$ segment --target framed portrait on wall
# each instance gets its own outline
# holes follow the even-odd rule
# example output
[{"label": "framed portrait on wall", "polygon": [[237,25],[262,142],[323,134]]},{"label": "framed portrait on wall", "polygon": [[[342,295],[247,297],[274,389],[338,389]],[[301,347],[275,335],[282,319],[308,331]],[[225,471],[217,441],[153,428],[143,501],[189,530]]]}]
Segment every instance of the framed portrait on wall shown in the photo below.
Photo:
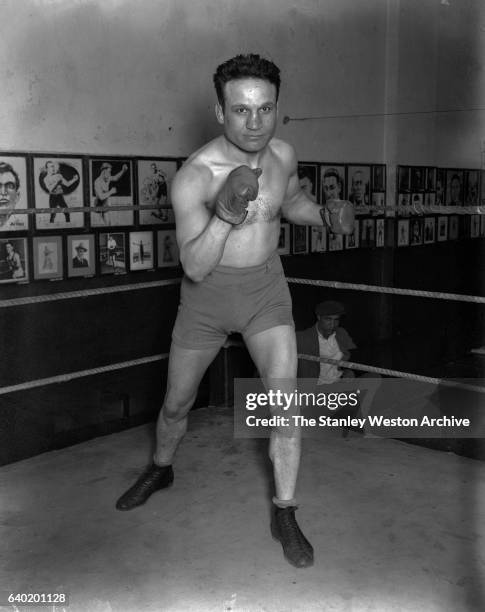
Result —
[{"label": "framed portrait on wall", "polygon": [[427,167],[426,170],[426,177],[425,186],[426,192],[434,192],[436,189],[436,168],[434,167]]},{"label": "framed portrait on wall", "polygon": [[137,164],[138,192],[138,202],[140,206],[146,206],[147,210],[140,209],[139,214],[139,220],[141,225],[175,223],[174,214],[170,197],[170,187],[177,170],[178,164],[176,160],[158,159],[138,159]]},{"label": "framed portrait on wall", "polygon": [[463,206],[464,202],[463,198],[464,192],[463,186],[464,173],[462,170],[448,169],[446,171],[446,206]]},{"label": "framed portrait on wall", "polygon": [[290,252],[290,227],[289,223],[280,223],[280,232],[278,244],[277,251],[279,255],[288,255]]},{"label": "framed portrait on wall", "polygon": [[150,231],[142,231],[138,232],[129,232],[130,271],[135,271],[152,269],[154,266],[154,256],[153,233]]},{"label": "framed portrait on wall", "polygon": [[424,192],[425,190],[426,168],[419,166],[412,166],[411,169],[411,183],[410,188],[411,192]]},{"label": "framed portrait on wall", "polygon": [[436,168],[436,197],[435,204],[438,206],[445,206],[446,179],[446,173],[445,169],[441,168]]},{"label": "framed portrait on wall", "polygon": [[84,207],[83,188],[83,180],[82,159],[74,157],[61,157],[54,155],[46,156],[34,156],[33,161],[34,193],[35,208],[51,208],[50,213],[35,214],[35,229],[49,229],[78,228],[84,226],[84,212],[69,212],[70,208]]},{"label": "framed portrait on wall", "polygon": [[411,193],[398,193],[398,216],[403,217],[408,217],[411,213]]},{"label": "framed portrait on wall", "polygon": [[306,225],[298,225],[292,224],[292,253],[295,255],[308,253],[308,231]]},{"label": "framed portrait on wall", "polygon": [[480,204],[481,206],[485,206],[485,170],[482,169],[480,172]]},{"label": "framed portrait on wall", "polygon": [[448,225],[448,236],[449,240],[454,240],[458,239],[459,230],[459,226],[458,222],[459,220],[458,216],[454,215],[450,215]]},{"label": "framed portrait on wall", "polygon": [[344,199],[346,190],[345,175],[345,165],[322,165],[320,168],[320,175],[321,193],[320,202],[325,205],[330,199]]},{"label": "framed portrait on wall", "polygon": [[464,202],[465,206],[477,206],[479,203],[479,178],[480,174],[479,170],[466,170],[464,174],[465,197]]},{"label": "framed portrait on wall", "polygon": [[310,243],[310,248],[312,253],[321,253],[327,251],[327,230],[322,226],[311,226],[310,231],[311,240]]},{"label": "framed portrait on wall", "polygon": [[399,165],[397,171],[397,185],[399,193],[410,193],[410,173],[411,169],[409,166]]},{"label": "framed portrait on wall", "polygon": [[435,217],[426,217],[424,220],[424,233],[423,240],[424,244],[429,244],[435,242]]},{"label": "framed portrait on wall", "polygon": [[99,267],[101,274],[113,274],[117,275],[126,273],[126,255],[125,234],[122,232],[101,232],[98,237],[99,243]]},{"label": "framed portrait on wall", "polygon": [[480,235],[480,215],[476,214],[472,214],[474,215],[470,215],[470,237],[473,238],[478,238]]},{"label": "framed portrait on wall", "polygon": [[372,192],[372,213],[374,216],[385,215],[385,192]]},{"label": "framed portrait on wall", "polygon": [[132,161],[128,159],[102,159],[89,159],[89,183],[90,205],[95,212],[91,212],[91,227],[128,226],[133,225],[134,221],[133,210],[103,210],[110,207],[116,208],[134,206],[133,194]]},{"label": "framed portrait on wall", "polygon": [[485,214],[481,214],[480,217],[480,236],[485,236]]},{"label": "framed portrait on wall", "polygon": [[359,247],[360,243],[360,222],[357,218],[354,221],[354,228],[352,234],[345,235],[345,249],[354,249]]},{"label": "framed portrait on wall", "polygon": [[437,242],[445,242],[448,238],[448,216],[439,216],[437,226]]},{"label": "framed portrait on wall", "polygon": [[24,231],[29,228],[29,214],[16,214],[16,211],[28,209],[28,198],[29,188],[27,182],[27,159],[25,156],[1,154],[0,157],[0,232]]},{"label": "framed portrait on wall", "polygon": [[157,232],[157,251],[158,253],[157,264],[159,268],[166,267],[174,267],[178,266],[180,262],[179,255],[179,251],[176,239],[175,230],[161,230]]},{"label": "framed portrait on wall", "polygon": [[0,283],[14,283],[25,282],[29,279],[28,260],[28,247],[26,238],[0,238]]},{"label": "framed portrait on wall", "polygon": [[318,195],[318,165],[299,161],[297,170],[300,187],[311,200],[315,202],[320,202]]},{"label": "framed portrait on wall", "polygon": [[386,192],[386,164],[373,164],[372,167],[372,192]]},{"label": "framed portrait on wall", "polygon": [[385,220],[383,219],[377,219],[376,222],[376,237],[375,246],[378,247],[384,247],[385,245]]},{"label": "framed portrait on wall", "polygon": [[426,192],[424,195],[425,198],[424,203],[425,207],[431,208],[430,207],[435,205],[436,197],[436,193],[434,192]]},{"label": "framed portrait on wall", "polygon": [[397,227],[397,246],[400,247],[409,245],[409,219],[399,219]]},{"label": "framed portrait on wall", "polygon": [[328,235],[328,250],[331,251],[338,251],[343,250],[343,235],[341,234],[334,234],[334,233],[330,231]]},{"label": "framed portrait on wall", "polygon": [[63,263],[62,240],[61,236],[43,236],[33,238],[33,253],[34,279],[38,280],[45,279],[63,279]]},{"label": "framed portrait on wall", "polygon": [[367,218],[362,220],[360,225],[361,229],[360,244],[361,247],[371,247],[375,246],[375,219]]},{"label": "framed portrait on wall", "polygon": [[424,197],[425,193],[413,193],[411,196],[411,202],[410,211],[412,215],[421,214],[423,213]]},{"label": "framed portrait on wall", "polygon": [[411,246],[419,245],[423,244],[423,226],[422,219],[418,218],[410,219],[409,238],[409,242]]},{"label": "framed portrait on wall", "polygon": [[354,206],[355,215],[365,214],[369,212],[370,194],[370,177],[371,167],[368,165],[348,165],[348,181],[347,198]]},{"label": "framed portrait on wall", "polygon": [[93,276],[95,273],[95,250],[94,235],[84,235],[69,235],[67,238],[67,259],[68,277],[78,277]]}]

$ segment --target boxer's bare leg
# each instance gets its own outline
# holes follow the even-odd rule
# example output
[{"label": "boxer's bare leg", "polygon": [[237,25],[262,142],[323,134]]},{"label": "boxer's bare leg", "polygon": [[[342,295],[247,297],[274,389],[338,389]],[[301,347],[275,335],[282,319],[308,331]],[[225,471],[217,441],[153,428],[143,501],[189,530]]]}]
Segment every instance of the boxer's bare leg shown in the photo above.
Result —
[{"label": "boxer's bare leg", "polygon": [[154,456],[154,463],[160,466],[171,464],[175,451],[187,428],[187,415],[194,403],[200,382],[207,369],[220,350],[220,346],[207,349],[188,349],[172,343],[170,352],[168,370],[167,389],[163,405],[157,423],[156,433],[157,441]]},{"label": "boxer's bare leg", "polygon": [[157,442],[152,465],[148,467],[131,488],[126,491],[119,499],[116,504],[118,510],[130,510],[145,503],[152,493],[159,490],[170,486],[173,481],[173,472],[171,464],[175,451],[187,428],[187,416],[195,400],[199,384],[207,368],[220,350],[220,346],[200,350],[183,348],[172,342],[169,359],[166,396],[157,423]]},{"label": "boxer's bare leg", "polygon": [[[285,556],[290,563],[297,567],[307,567],[313,565],[313,548],[301,531],[295,519],[296,502],[294,498],[299,467],[301,448],[301,432],[299,427],[288,430],[273,428],[269,448],[269,454],[273,464],[276,494],[273,507],[271,531],[274,537],[281,542]],[[259,333],[245,339],[249,351],[257,367],[267,389],[279,390],[288,393],[294,392],[296,387],[297,354],[295,333],[293,326],[281,325]],[[283,414],[278,410],[273,410],[274,414]]]}]

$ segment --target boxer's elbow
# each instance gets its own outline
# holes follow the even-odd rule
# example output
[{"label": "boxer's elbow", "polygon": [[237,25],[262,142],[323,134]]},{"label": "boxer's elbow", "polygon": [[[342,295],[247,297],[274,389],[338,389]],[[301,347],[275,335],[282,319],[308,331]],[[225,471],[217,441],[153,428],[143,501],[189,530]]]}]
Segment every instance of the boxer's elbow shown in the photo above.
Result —
[{"label": "boxer's elbow", "polygon": [[192,281],[196,283],[201,282],[205,277],[208,273],[200,267],[200,263],[194,260],[189,257],[181,257],[181,264],[183,268],[185,275]]}]

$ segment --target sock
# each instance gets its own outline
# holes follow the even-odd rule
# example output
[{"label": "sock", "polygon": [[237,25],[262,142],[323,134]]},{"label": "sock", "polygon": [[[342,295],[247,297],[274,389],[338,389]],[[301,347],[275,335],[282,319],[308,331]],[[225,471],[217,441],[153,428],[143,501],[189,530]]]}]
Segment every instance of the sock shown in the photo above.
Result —
[{"label": "sock", "polygon": [[272,500],[275,505],[279,508],[285,508],[295,506],[296,508],[296,502],[295,498],[293,498],[289,500],[281,500],[276,497],[273,497]]}]

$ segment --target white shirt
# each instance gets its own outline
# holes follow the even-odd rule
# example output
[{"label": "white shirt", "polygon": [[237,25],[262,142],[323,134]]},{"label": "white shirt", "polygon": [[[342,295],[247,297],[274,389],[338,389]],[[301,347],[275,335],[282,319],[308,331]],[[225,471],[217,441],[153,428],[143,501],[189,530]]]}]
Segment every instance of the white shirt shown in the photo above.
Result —
[{"label": "white shirt", "polygon": [[[325,357],[336,360],[342,360],[343,354],[337,342],[335,332],[331,334],[328,338],[324,338],[324,337],[317,328],[318,333],[319,353],[320,357]],[[342,376],[342,372],[337,365],[321,362],[318,384],[330,384],[336,381]]]}]

